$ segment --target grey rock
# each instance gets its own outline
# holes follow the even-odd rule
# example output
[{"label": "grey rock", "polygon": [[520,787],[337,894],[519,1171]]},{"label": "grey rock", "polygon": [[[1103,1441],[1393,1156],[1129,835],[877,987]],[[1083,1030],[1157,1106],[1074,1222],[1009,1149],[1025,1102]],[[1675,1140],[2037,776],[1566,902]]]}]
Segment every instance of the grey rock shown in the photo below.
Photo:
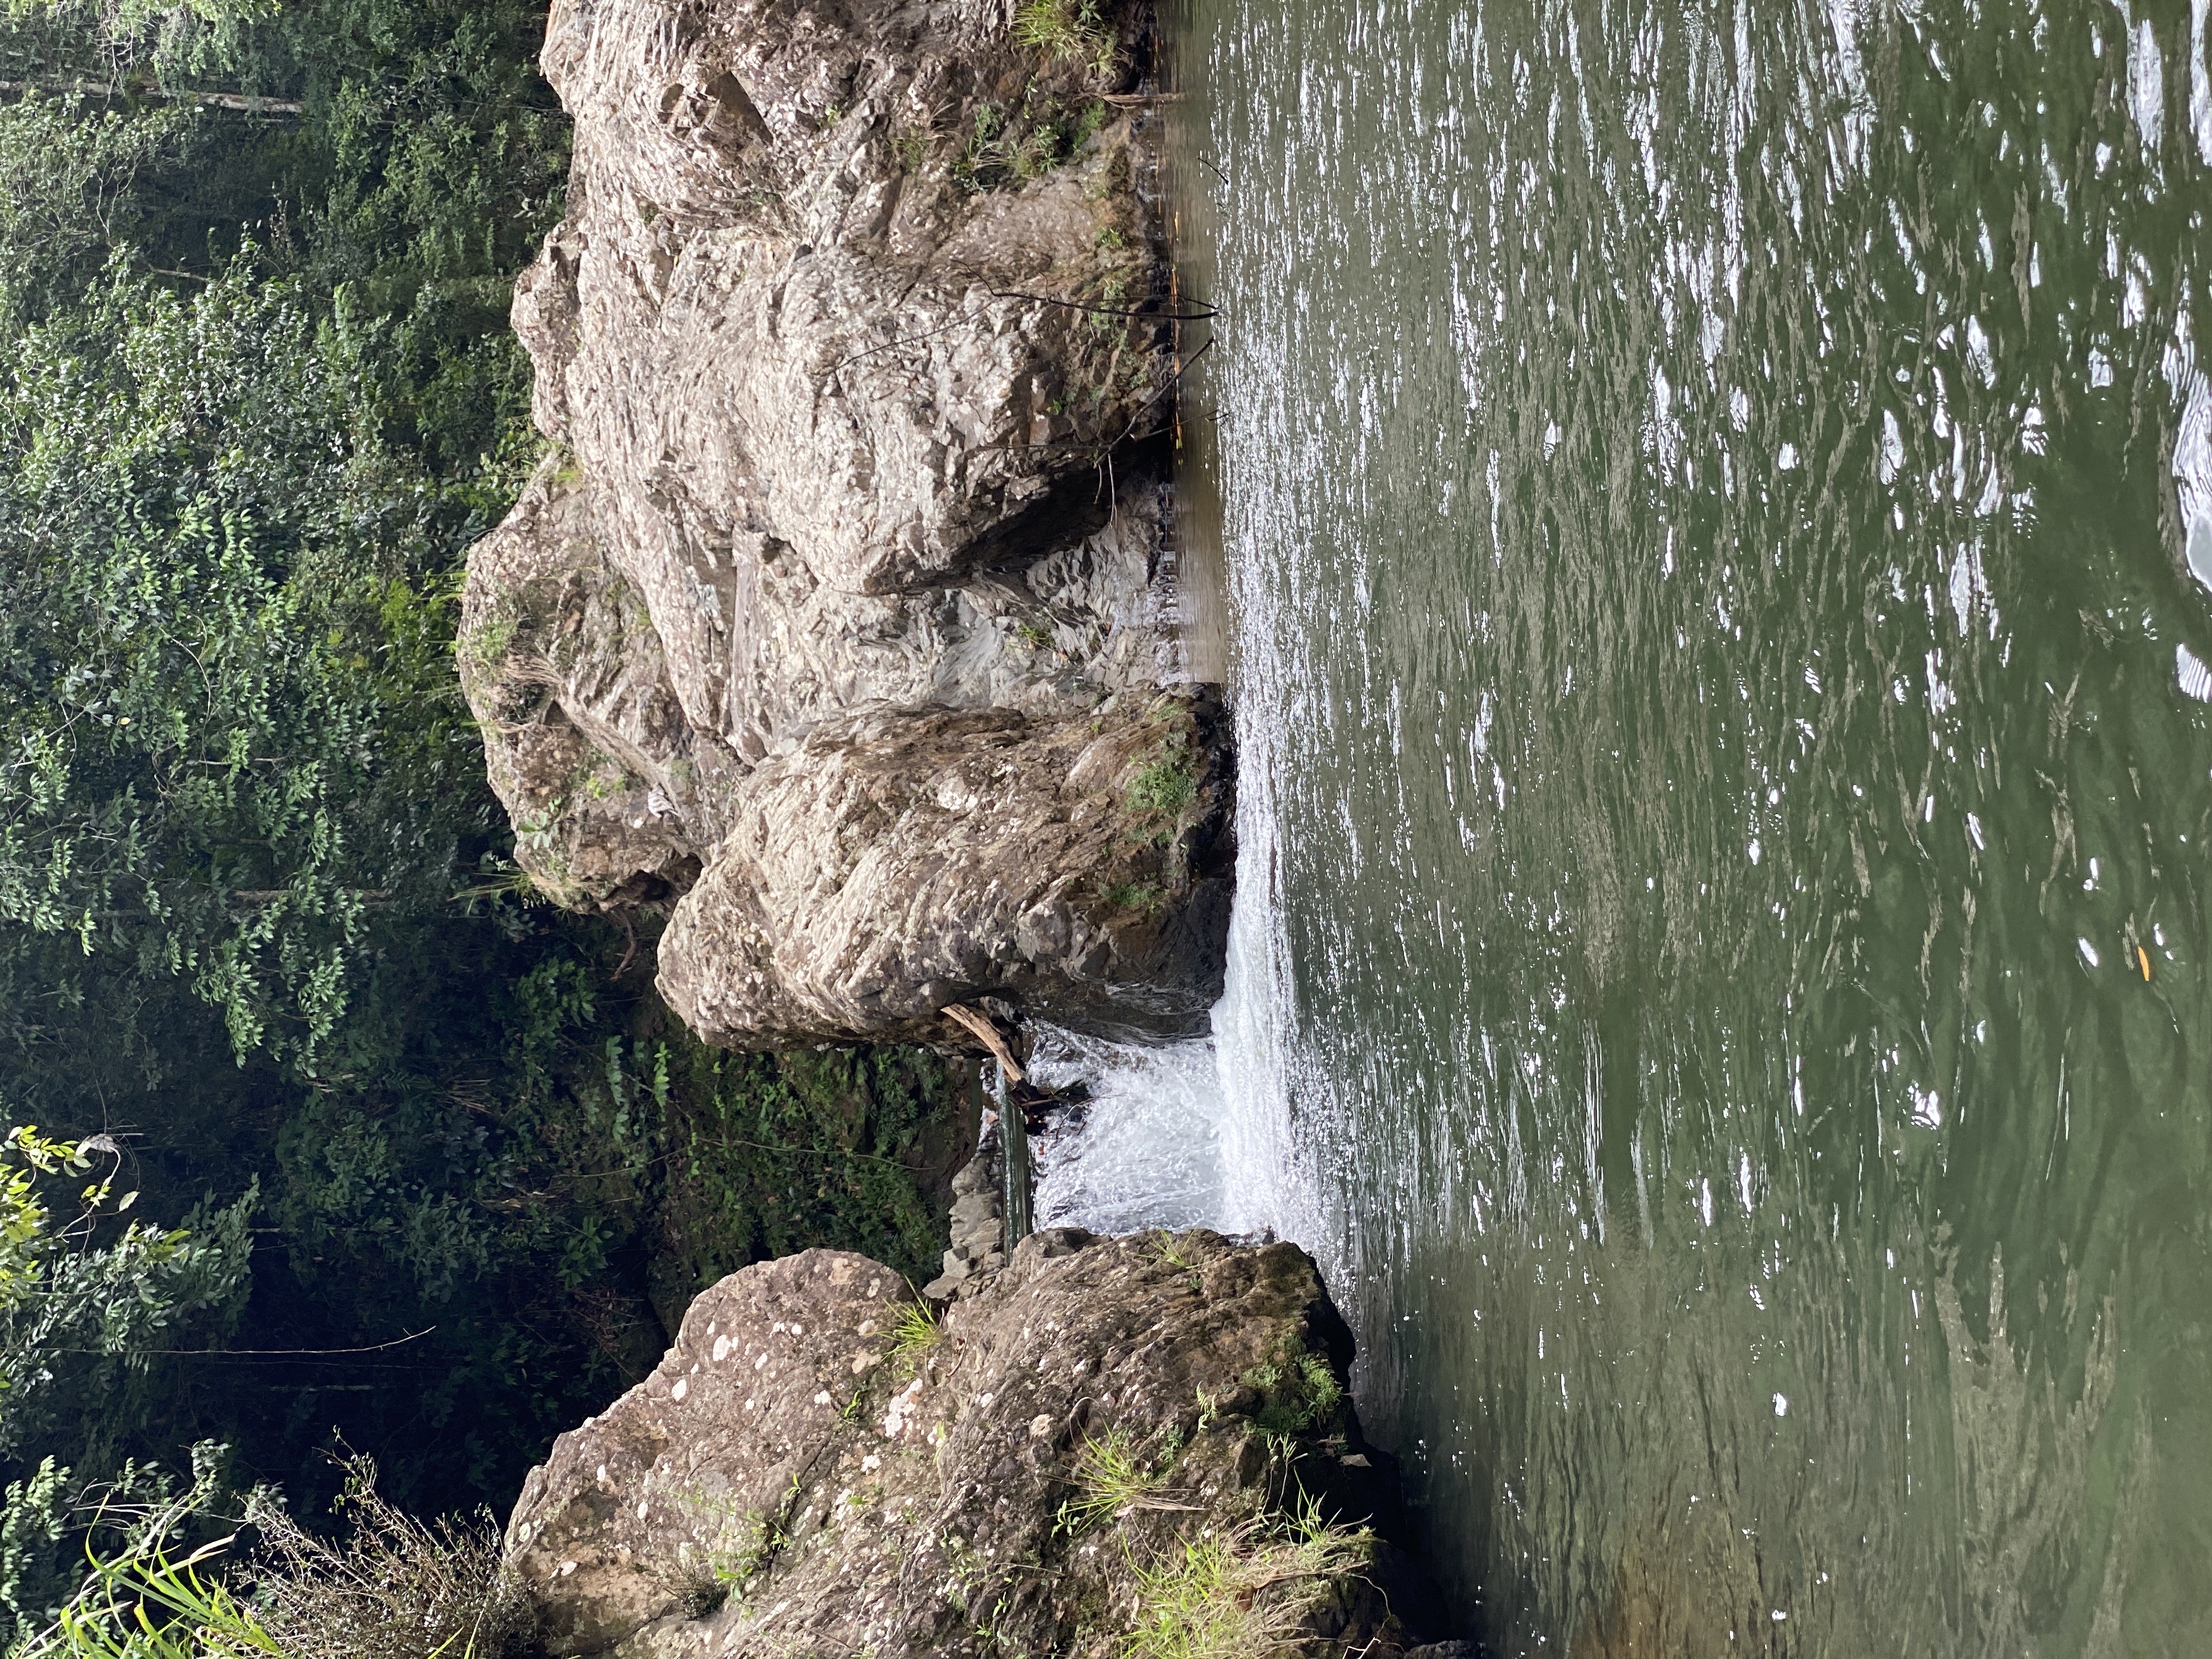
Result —
[{"label": "grey rock", "polygon": [[998,1206],[993,1194],[979,1191],[969,1191],[957,1197],[950,1213],[955,1231],[985,1222],[994,1224],[998,1221]]},{"label": "grey rock", "polygon": [[[1150,1239],[1103,1240],[1066,1229],[1025,1240],[1006,1272],[945,1314],[938,1341],[915,1361],[893,1359],[890,1329],[905,1292],[896,1274],[860,1256],[820,1250],[744,1269],[698,1297],[657,1370],[598,1418],[557,1440],[547,1464],[530,1474],[507,1531],[507,1560],[536,1604],[551,1659],[698,1659],[728,1653],[875,1653],[882,1659],[975,1659],[1009,1652],[1115,1659],[1150,1612],[1139,1571],[1175,1560],[1184,1542],[1209,1535],[1252,1548],[1298,1504],[1302,1479],[1325,1505],[1350,1516],[1380,1512],[1373,1488],[1345,1487],[1331,1448],[1360,1442],[1341,1394],[1350,1342],[1308,1257],[1292,1245],[1240,1245],[1205,1231],[1178,1235],[1171,1263]],[[1306,1575],[1255,1567],[1281,1653],[1397,1655],[1409,1640],[1389,1546],[1376,1541],[1366,1559]],[[1060,1505],[1083,1495],[1086,1449],[1109,1443],[1160,1478],[1136,1500],[1070,1525]],[[1295,1480],[1270,1452],[1270,1429],[1286,1433],[1301,1458]],[[1337,1395],[1285,1394],[1323,1366]]]},{"label": "grey rock", "polygon": [[979,1157],[963,1167],[952,1178],[951,1188],[957,1199],[992,1189],[996,1185],[996,1177],[985,1158]]},{"label": "grey rock", "polygon": [[1104,1034],[1198,1031],[1220,986],[1231,863],[1228,729],[1210,692],[1182,683],[1172,634],[1165,461],[1145,439],[1167,419],[1171,339],[1151,298],[1166,294],[1164,232],[1135,183],[1147,167],[1142,104],[1108,104],[1097,67],[1015,41],[1006,5],[907,6],[884,0],[562,0],[552,8],[543,63],[576,122],[568,216],[517,288],[514,321],[537,368],[535,418],[558,443],[506,522],[472,552],[459,646],[463,680],[525,867],[551,896],[577,908],[673,908],[659,949],[664,994],[708,1041],[744,1047],[947,1036],[939,1008],[995,994],[1027,1013]]}]

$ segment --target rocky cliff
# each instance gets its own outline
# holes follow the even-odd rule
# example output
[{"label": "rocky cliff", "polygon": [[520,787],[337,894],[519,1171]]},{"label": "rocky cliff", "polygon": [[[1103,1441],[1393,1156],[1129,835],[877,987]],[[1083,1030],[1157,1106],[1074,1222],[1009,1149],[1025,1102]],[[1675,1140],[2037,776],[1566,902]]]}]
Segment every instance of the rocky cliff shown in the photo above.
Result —
[{"label": "rocky cliff", "polygon": [[1217,702],[1175,665],[1164,442],[1173,375],[1163,234],[1145,198],[1144,15],[1056,0],[556,0],[543,64],[576,122],[569,213],[518,289],[514,319],[536,366],[536,420],[556,447],[507,520],[471,553],[459,649],[464,683],[526,870],[548,893],[576,908],[669,908],[659,956],[664,994],[704,1037],[737,1047],[946,1036],[939,1009],[984,996],[1091,1031],[1172,1035],[1198,1028],[1218,991],[1228,902],[1231,769]]},{"label": "rocky cliff", "polygon": [[1109,1240],[1062,1230],[1024,1240],[1007,1265],[936,1322],[893,1273],[860,1256],[820,1250],[744,1269],[694,1301],[675,1346],[649,1378],[557,1445],[528,1480],[507,1531],[507,1561],[537,1607],[547,1652],[557,1659],[791,1655],[1267,1659],[1407,1654],[1432,1602],[1388,1540],[1396,1510],[1386,1462],[1361,1441],[1344,1388],[1351,1341],[1306,1255],[1293,1246],[1238,1244],[1205,1231]]}]

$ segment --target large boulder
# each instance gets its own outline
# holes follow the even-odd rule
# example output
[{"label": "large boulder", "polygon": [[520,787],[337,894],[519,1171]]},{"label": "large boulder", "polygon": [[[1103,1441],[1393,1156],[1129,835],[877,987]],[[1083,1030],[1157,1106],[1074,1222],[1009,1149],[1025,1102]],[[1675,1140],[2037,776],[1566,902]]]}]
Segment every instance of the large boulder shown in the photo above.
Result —
[{"label": "large boulder", "polygon": [[[1133,1651],[1393,1656],[1407,1649],[1432,1603],[1386,1538],[1397,1519],[1387,1460],[1362,1442],[1345,1390],[1350,1340],[1307,1256],[1293,1246],[1238,1244],[1203,1231],[1108,1240],[1061,1230],[1024,1240],[1006,1267],[932,1327],[896,1273],[860,1255],[820,1250],[744,1269],[698,1297],[659,1368],[603,1414],[566,1436],[528,1480],[507,1530],[507,1563],[533,1601],[553,1659],[703,1659],[708,1655],[1046,1656],[1113,1659]],[[1213,1645],[1144,1647],[1144,1632]]]},{"label": "large boulder", "polygon": [[938,1008],[988,996],[1079,1028],[1175,1035],[1200,1029],[1219,985],[1226,922],[1231,772],[1216,698],[1182,673],[1175,636],[1165,441],[1174,362],[1162,228],[1146,202],[1146,102],[1121,95],[1143,53],[1141,16],[1096,24],[1072,3],[1020,29],[1006,0],[558,0],[543,62],[577,124],[568,215],[518,288],[514,319],[535,364],[537,422],[556,444],[507,520],[472,552],[459,647],[463,679],[526,869],[552,896],[577,908],[674,907],[661,963],[671,1000],[714,1041],[744,1048],[945,1034]]}]

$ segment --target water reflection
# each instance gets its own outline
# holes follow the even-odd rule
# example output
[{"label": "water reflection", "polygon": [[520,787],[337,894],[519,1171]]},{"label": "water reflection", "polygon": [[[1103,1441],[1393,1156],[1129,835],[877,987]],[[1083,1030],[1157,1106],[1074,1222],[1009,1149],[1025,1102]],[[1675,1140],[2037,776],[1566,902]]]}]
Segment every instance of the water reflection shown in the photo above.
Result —
[{"label": "water reflection", "polygon": [[1278,1224],[1321,1243],[1367,1334],[1369,1411],[1415,1455],[1443,1559],[1499,1652],[2053,1655],[2212,1650],[2211,1338],[2203,838],[2212,833],[2212,400],[2201,365],[2212,160],[2205,7],[1436,5],[1413,0],[1192,0],[1188,142],[1222,176],[1192,167],[1194,276],[1228,318],[1198,390],[1215,404],[1246,767],[1245,867],[1224,1069],[1273,1103],[1294,1165],[1268,1184]]}]

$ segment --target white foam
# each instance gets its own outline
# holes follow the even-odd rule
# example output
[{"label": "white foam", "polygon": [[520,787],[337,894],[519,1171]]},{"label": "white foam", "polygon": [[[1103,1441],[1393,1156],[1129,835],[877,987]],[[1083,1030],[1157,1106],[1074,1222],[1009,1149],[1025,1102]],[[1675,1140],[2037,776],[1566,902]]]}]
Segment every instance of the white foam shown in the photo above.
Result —
[{"label": "white foam", "polygon": [[1081,1127],[1047,1131],[1031,1141],[1036,1177],[1034,1207],[1037,1226],[1078,1225],[1103,1233],[1127,1233],[1154,1227],[1231,1227],[1225,1200],[1221,1129],[1224,1104],[1213,1040],[1209,1037],[1158,1047],[1108,1042],[1041,1024],[1036,1028],[1030,1071],[1038,1082],[1056,1090],[1080,1081],[1091,1092]]}]

